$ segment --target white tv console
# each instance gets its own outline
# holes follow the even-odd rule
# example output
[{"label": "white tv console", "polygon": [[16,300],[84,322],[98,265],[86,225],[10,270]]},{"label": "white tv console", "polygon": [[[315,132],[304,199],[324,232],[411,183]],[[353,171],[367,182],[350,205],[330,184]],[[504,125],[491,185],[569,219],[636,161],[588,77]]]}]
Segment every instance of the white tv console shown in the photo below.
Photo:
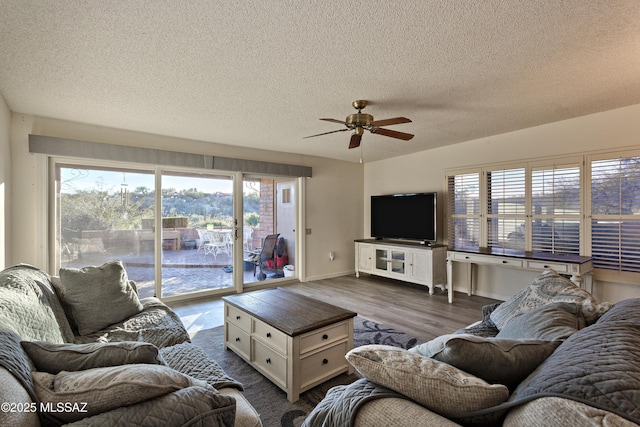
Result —
[{"label": "white tv console", "polygon": [[429,294],[434,295],[434,286],[439,286],[444,290],[447,284],[446,265],[446,259],[447,247],[443,245],[428,245],[417,242],[404,242],[370,239],[355,240],[355,265],[356,277],[360,277],[361,272],[400,280],[427,286],[429,287]]}]

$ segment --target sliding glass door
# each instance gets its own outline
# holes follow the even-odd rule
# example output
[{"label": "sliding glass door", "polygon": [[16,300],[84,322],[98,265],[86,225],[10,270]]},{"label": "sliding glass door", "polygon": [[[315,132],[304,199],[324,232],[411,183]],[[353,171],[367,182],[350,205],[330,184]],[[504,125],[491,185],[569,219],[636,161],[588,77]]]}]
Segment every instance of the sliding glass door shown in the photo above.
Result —
[{"label": "sliding glass door", "polygon": [[297,221],[296,208],[296,181],[277,180],[273,178],[245,176],[243,187],[244,196],[243,229],[244,242],[243,255],[243,282],[245,287],[257,286],[269,281],[298,276],[295,267],[295,257]]},{"label": "sliding glass door", "polygon": [[162,253],[161,276],[162,297],[182,296],[198,292],[233,288],[234,248],[236,241],[236,229],[234,215],[233,177],[229,176],[185,173],[163,172],[161,176],[162,184],[161,210],[162,214],[162,245],[156,245]]},{"label": "sliding glass door", "polygon": [[227,293],[231,290],[260,285],[264,282],[296,277],[297,183],[291,180],[280,180],[272,177],[170,170],[155,168],[149,170],[88,165],[55,163],[56,182],[55,266],[80,268],[91,265],[96,266],[115,259],[122,260],[132,281],[136,282],[141,297],[184,298],[207,294]]},{"label": "sliding glass door", "polygon": [[63,267],[80,268],[91,265],[96,266],[117,259],[121,260],[125,263],[129,279],[135,281],[141,297],[155,296],[155,259],[153,253],[153,237],[143,233],[144,227],[152,227],[155,213],[154,171],[69,165],[59,164],[56,169],[57,229],[56,242],[56,265]]}]

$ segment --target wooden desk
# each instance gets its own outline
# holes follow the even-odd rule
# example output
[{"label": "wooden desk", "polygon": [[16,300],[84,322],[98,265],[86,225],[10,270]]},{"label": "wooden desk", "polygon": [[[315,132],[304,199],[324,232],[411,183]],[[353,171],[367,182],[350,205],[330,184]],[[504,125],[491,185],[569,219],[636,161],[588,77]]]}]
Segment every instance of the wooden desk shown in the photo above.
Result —
[{"label": "wooden desk", "polygon": [[480,264],[533,271],[543,271],[547,269],[552,269],[561,274],[571,275],[571,281],[579,286],[592,288],[592,279],[589,272],[593,270],[592,257],[572,255],[560,255],[547,253],[522,251],[503,249],[482,248],[460,249],[455,248],[447,252],[447,279],[449,291],[449,302],[453,302],[453,262],[459,262],[467,264],[468,295],[472,295],[473,287],[474,266]]}]

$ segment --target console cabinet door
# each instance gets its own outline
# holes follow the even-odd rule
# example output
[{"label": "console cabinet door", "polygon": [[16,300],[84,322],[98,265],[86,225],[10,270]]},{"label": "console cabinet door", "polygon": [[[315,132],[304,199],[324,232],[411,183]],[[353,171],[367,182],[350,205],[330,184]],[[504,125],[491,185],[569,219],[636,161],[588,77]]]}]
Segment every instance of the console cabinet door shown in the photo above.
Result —
[{"label": "console cabinet door", "polygon": [[416,281],[430,285],[432,285],[433,272],[432,253],[431,251],[420,250],[422,251],[412,251],[410,254],[410,271],[409,269],[410,278]]},{"label": "console cabinet door", "polygon": [[364,272],[372,272],[373,254],[373,245],[367,244],[358,243],[358,261],[357,259],[358,266],[358,270]]}]

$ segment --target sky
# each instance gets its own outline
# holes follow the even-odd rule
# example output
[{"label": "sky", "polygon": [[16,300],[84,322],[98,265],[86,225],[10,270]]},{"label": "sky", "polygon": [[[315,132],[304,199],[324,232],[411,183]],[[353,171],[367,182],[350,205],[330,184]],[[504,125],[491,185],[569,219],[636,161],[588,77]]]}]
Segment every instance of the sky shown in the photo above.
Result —
[{"label": "sky", "polygon": [[[125,183],[130,192],[140,187],[154,188],[154,173],[145,174],[134,172],[113,171],[109,170],[68,168],[60,167],[61,193],[73,193],[77,191],[97,189],[109,192],[119,192]],[[202,192],[211,194],[220,192],[229,194],[233,192],[233,181],[231,177],[215,176],[180,176],[162,175],[162,188],[173,188],[179,191],[194,188]],[[245,184],[244,194],[255,191]]]}]

